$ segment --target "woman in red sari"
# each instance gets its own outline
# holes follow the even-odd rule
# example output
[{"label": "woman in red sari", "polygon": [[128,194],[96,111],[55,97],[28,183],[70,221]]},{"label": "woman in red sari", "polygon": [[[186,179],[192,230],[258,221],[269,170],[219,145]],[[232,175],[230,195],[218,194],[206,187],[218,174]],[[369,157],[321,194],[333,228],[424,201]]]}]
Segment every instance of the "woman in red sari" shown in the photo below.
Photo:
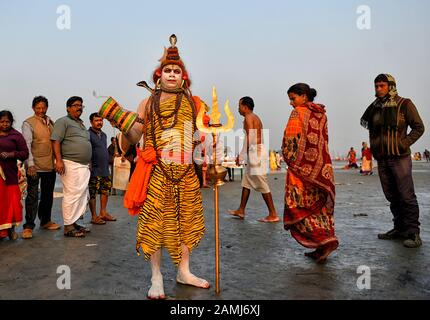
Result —
[{"label": "woman in red sari", "polygon": [[316,250],[304,254],[319,263],[324,262],[329,255],[338,247],[338,241],[334,232],[334,217],[335,191],[333,171],[328,145],[328,136],[327,119],[324,105],[312,103],[316,94],[315,89],[311,89],[307,84],[300,83],[292,86],[288,91],[290,102],[294,109],[291,114],[284,133],[282,148],[283,156],[288,166],[286,181],[284,219],[284,228],[291,231],[292,236],[302,245]]},{"label": "woman in red sari", "polygon": [[4,110],[0,112],[0,238],[8,237],[12,240],[16,240],[18,236],[14,229],[22,222],[22,215],[21,192],[18,183],[18,171],[17,160],[25,161],[28,158],[29,152],[25,141],[21,133],[12,128],[13,121],[13,117],[10,111]]},{"label": "woman in red sari", "polygon": [[373,173],[372,153],[366,142],[362,142],[362,163],[361,167],[360,172],[362,175],[372,175]]}]

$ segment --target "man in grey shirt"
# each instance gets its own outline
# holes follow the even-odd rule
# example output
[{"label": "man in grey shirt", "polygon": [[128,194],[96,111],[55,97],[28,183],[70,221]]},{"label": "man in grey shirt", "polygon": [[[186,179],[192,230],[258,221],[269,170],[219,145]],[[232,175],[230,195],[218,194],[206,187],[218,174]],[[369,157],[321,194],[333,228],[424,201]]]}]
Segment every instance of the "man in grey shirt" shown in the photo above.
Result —
[{"label": "man in grey shirt", "polygon": [[63,197],[62,206],[64,225],[64,235],[70,237],[84,237],[89,230],[75,223],[85,212],[87,207],[89,195],[88,190],[88,184],[90,176],[90,170],[89,166],[92,154],[92,150],[89,133],[85,127],[80,117],[83,111],[83,98],[74,96],[68,99],[66,105],[68,114],[55,122],[53,131],[51,137],[55,158],[55,171],[60,174],[63,187]]}]

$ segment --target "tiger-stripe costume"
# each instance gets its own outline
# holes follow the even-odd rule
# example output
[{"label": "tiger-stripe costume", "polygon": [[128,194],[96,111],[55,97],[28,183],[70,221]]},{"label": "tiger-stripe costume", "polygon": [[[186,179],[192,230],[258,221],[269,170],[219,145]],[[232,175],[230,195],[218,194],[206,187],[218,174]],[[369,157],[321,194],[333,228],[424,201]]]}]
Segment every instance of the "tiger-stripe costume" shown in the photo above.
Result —
[{"label": "tiger-stripe costume", "polygon": [[[153,253],[162,247],[167,249],[174,263],[178,265],[182,257],[181,243],[185,244],[191,251],[200,241],[205,231],[201,191],[198,179],[193,164],[167,163],[161,159],[154,165],[147,191],[147,197],[139,213],[136,238],[137,242],[137,249],[142,248],[146,259],[150,258]],[[176,151],[183,152],[187,146],[188,152],[192,152],[192,135],[193,109],[187,98],[183,96],[178,112],[177,122],[172,129],[179,133],[181,138],[176,144],[169,140],[169,130],[163,130],[156,113],[152,111],[153,120],[147,122],[145,133],[145,147],[156,147],[157,150],[161,150],[168,145]],[[160,112],[161,116],[173,115],[162,120],[163,125],[171,125],[174,120],[174,113],[177,95],[176,95],[160,103]],[[165,176],[165,172],[175,179],[183,177],[177,184]],[[153,132],[157,146],[153,145]],[[185,129],[190,130],[185,138]],[[189,170],[183,175],[190,165]],[[165,167],[163,171],[161,165]]]}]

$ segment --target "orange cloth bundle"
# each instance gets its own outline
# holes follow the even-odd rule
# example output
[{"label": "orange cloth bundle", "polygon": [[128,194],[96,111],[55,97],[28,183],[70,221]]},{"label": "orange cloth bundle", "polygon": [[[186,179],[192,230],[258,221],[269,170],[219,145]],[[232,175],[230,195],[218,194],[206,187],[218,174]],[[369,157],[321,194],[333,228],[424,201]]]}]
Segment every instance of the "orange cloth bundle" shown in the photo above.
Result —
[{"label": "orange cloth bundle", "polygon": [[140,206],[142,206],[146,198],[147,194],[147,190],[150,178],[153,165],[157,163],[157,159],[155,149],[152,147],[148,147],[143,150],[137,149],[138,155],[138,159],[136,165],[135,171],[134,171],[129,184],[128,189],[125,194],[124,201],[124,207],[128,209],[128,213],[131,215],[137,215],[139,212]]}]

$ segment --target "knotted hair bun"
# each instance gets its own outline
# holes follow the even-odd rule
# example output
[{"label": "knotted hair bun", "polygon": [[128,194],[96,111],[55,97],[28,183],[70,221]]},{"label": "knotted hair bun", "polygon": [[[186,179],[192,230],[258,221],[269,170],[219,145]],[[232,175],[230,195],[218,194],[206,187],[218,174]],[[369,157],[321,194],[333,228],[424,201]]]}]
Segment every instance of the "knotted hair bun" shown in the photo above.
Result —
[{"label": "knotted hair bun", "polygon": [[317,96],[317,92],[314,88],[310,88],[309,93],[308,95],[307,93],[308,100],[309,98],[309,101],[313,102],[315,97]]},{"label": "knotted hair bun", "polygon": [[314,88],[310,88],[310,87],[308,84],[304,83],[297,83],[289,88],[287,92],[288,93],[294,93],[298,95],[302,95],[305,94],[310,102],[313,102],[315,97],[317,96],[317,92]]}]

